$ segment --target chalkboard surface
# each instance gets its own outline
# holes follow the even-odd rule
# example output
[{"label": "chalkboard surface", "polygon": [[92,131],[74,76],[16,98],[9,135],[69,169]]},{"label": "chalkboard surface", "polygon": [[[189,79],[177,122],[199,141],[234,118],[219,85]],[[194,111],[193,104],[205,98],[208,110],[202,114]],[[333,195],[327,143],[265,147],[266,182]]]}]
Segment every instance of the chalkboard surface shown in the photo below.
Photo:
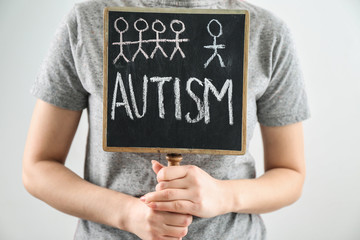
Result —
[{"label": "chalkboard surface", "polygon": [[104,111],[103,147],[105,151],[183,153],[226,154],[236,155],[245,154],[246,138],[246,101],[249,16],[247,11],[237,10],[209,10],[134,8],[105,8],[104,15]]}]

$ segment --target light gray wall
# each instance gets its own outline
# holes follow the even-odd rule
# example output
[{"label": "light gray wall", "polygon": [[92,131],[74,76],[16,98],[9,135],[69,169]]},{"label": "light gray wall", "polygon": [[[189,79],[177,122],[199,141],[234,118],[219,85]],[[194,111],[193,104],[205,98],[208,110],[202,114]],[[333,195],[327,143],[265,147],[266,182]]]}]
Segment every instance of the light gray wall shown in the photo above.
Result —
[{"label": "light gray wall", "polygon": [[[307,178],[302,198],[292,206],[263,216],[268,228],[269,240],[338,239],[353,240],[360,239],[360,158],[358,153],[360,134],[360,128],[358,124],[360,117],[360,103],[359,99],[360,83],[360,2],[356,0],[320,0],[316,1],[252,0],[251,2],[269,9],[286,21],[292,30],[304,71],[312,113],[312,119],[305,122],[307,169]],[[26,135],[35,101],[28,92],[46,53],[55,30],[62,18],[76,1],[72,0],[53,1],[43,0],[22,0],[10,1],[0,0],[0,79],[1,83],[0,106],[0,151],[1,155],[0,168],[0,239],[12,240],[17,239],[72,239],[76,226],[76,218],[61,213],[29,195],[23,188],[21,180],[21,161]],[[67,161],[67,166],[82,176],[82,171],[87,125],[86,113],[84,114]],[[257,160],[258,175],[263,171],[261,138],[258,127],[250,149]]]},{"label": "light gray wall", "polygon": [[[360,239],[360,158],[358,152],[360,140],[360,102],[359,98],[360,82],[360,0],[348,0],[338,1],[332,0],[302,1],[268,0],[253,0],[252,2],[271,10],[287,22],[294,35],[305,76],[307,89],[311,106],[312,118],[305,122],[307,173],[307,178],[302,198],[294,205],[274,213],[263,215],[268,228],[270,240],[290,240],[319,239],[334,240],[338,239],[351,240]],[[259,153],[257,145],[260,141],[252,143],[255,151]]]},{"label": "light gray wall", "polygon": [[[58,240],[73,239],[74,232],[76,227],[77,219],[64,214],[52,208],[28,194],[22,185],[21,172],[21,165],[23,150],[35,100],[28,92],[33,82],[50,45],[51,40],[60,21],[76,1],[72,0],[58,0],[54,1],[42,0],[0,0],[0,74],[1,88],[0,99],[0,151],[1,155],[0,166],[0,240],[15,240],[32,239],[45,240],[49,239]],[[69,155],[68,166],[82,176],[82,168],[84,156],[87,123],[86,114],[84,114],[81,121],[80,126]]]}]

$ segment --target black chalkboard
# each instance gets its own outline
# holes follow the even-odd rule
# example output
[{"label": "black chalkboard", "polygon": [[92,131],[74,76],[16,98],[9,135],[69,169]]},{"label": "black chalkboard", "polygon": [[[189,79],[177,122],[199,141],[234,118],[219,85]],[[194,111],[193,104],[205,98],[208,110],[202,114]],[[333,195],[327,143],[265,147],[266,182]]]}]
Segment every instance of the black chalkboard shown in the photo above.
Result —
[{"label": "black chalkboard", "polygon": [[206,10],[127,8],[105,8],[104,15],[104,111],[103,147],[105,151],[184,153],[227,154],[244,154],[246,143],[246,105],[249,16],[247,11],[239,10]]}]

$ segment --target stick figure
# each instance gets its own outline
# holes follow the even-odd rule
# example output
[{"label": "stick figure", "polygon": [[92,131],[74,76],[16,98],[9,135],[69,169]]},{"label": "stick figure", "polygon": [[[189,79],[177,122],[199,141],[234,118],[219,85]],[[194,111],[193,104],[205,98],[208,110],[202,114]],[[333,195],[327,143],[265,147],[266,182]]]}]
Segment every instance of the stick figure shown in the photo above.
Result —
[{"label": "stick figure", "polygon": [[[114,23],[114,27],[116,30],[120,35],[120,40],[121,41],[112,43],[112,45],[119,45],[120,51],[120,52],[116,58],[115,58],[113,62],[114,64],[118,61],[120,57],[123,57],[126,62],[130,62],[129,61],[126,57],[123,52],[123,46],[128,44],[123,42],[123,33],[125,33],[128,29],[128,24],[126,20],[122,17],[121,17],[117,19],[116,20]],[[120,20],[124,22],[125,24],[125,28],[124,30],[120,30],[117,25]]]},{"label": "stick figure", "polygon": [[[157,20],[153,22],[152,26],[152,30],[156,32],[156,38],[155,43],[156,41],[156,46],[152,53],[150,57],[153,59],[154,56],[157,50],[160,49],[160,50],[166,58],[168,57],[166,53],[165,53],[163,48],[159,44],[161,40],[160,41],[159,35],[160,33],[164,33],[166,31],[166,27],[165,26],[161,21],[157,19]],[[158,23],[159,23],[161,27],[161,29],[160,30],[156,29],[155,24]]]},{"label": "stick figure", "polygon": [[[142,32],[147,31],[149,27],[147,22],[144,19],[140,18],[134,23],[134,27],[139,33],[139,42],[138,40],[139,45],[138,49],[134,55],[133,56],[132,61],[134,61],[138,53],[141,52],[145,57],[146,59],[150,58],[148,56],[142,48],[142,44],[144,41],[142,39]],[[145,27],[141,29],[139,29],[137,25],[140,21],[144,23],[145,23]]]},{"label": "stick figure", "polygon": [[[188,40],[189,39],[179,39],[180,32],[181,33],[185,31],[185,26],[183,22],[179,20],[173,20],[170,25],[171,28],[174,33],[176,33],[175,39],[174,41],[176,45],[171,55],[170,59],[171,61],[177,51],[179,51],[182,57],[185,58],[185,54],[183,52],[180,47],[180,42]],[[181,29],[177,31],[173,27],[174,24],[181,24]]]},{"label": "stick figure", "polygon": [[[203,48],[214,49],[214,53],[213,54],[207,61],[204,65],[204,68],[208,68],[207,67],[212,60],[217,56],[219,60],[221,67],[225,67],[225,66],[221,57],[218,53],[218,49],[224,49],[226,45],[222,44],[217,45],[217,41],[216,39],[223,34],[222,30],[222,26],[220,22],[218,20],[214,19],[213,19],[208,23],[207,28],[207,29],[209,33],[213,38],[213,45],[208,45]],[[218,35],[216,35],[211,31],[210,26],[213,22],[215,22],[217,23],[219,27],[219,31]]]}]

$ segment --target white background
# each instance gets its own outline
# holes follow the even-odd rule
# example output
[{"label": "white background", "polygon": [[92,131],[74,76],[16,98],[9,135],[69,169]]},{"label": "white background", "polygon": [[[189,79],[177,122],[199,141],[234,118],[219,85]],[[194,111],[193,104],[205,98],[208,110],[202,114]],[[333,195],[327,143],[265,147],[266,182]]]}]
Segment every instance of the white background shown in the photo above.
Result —
[{"label": "white background", "polygon": [[[306,85],[311,107],[312,118],[305,122],[307,177],[302,198],[293,205],[273,213],[263,215],[268,231],[269,240],[301,240],[305,239],[348,240],[360,240],[360,129],[359,125],[360,113],[360,0],[318,1],[253,0],[249,1],[270,10],[286,21],[292,30],[306,79]],[[51,1],[45,0],[0,0],[0,108],[0,191],[0,239],[9,240],[18,239],[57,240],[72,239],[76,226],[76,218],[63,214],[34,198],[23,189],[21,177],[21,162],[27,132],[35,100],[29,93],[29,89],[35,78],[57,26],[63,17],[76,1],[72,0]],[[87,128],[87,119],[84,113],[67,162],[67,166],[82,176]],[[258,127],[250,149],[257,160],[258,173],[262,173],[262,154],[261,137]]]}]

